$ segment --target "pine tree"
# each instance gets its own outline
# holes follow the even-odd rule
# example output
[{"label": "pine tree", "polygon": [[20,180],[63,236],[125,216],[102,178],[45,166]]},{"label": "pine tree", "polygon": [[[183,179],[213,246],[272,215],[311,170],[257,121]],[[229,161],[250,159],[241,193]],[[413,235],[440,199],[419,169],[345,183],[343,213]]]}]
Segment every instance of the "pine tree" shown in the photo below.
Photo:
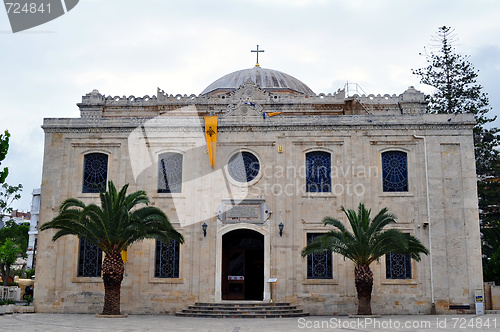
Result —
[{"label": "pine tree", "polygon": [[477,83],[478,73],[469,60],[469,56],[456,53],[455,47],[456,37],[452,28],[444,26],[438,29],[437,35],[432,38],[435,45],[431,45],[430,50],[425,52],[428,63],[428,67],[412,70],[413,74],[420,76],[420,83],[435,87],[433,93],[426,96],[428,102],[428,110],[432,113],[445,113],[449,114],[466,113],[473,113],[477,123],[474,128],[474,140],[476,160],[476,171],[479,178],[490,176],[495,176],[494,165],[498,163],[499,156],[496,148],[499,144],[498,128],[485,129],[485,125],[496,120],[496,117],[488,118],[487,113],[491,110],[487,93],[483,92],[483,87]]},{"label": "pine tree", "polygon": [[482,86],[477,83],[478,72],[469,61],[469,56],[457,54],[455,48],[456,37],[452,28],[444,26],[439,28],[437,34],[432,40],[438,44],[431,46],[432,50],[426,54],[428,66],[424,68],[413,70],[413,74],[420,76],[420,82],[435,88],[434,92],[427,96],[429,112],[453,114],[460,113],[471,113],[475,115],[476,124],[473,131],[477,177],[478,181],[479,216],[482,235],[484,281],[499,281],[497,273],[500,269],[500,242],[496,236],[500,231],[500,157],[497,149],[499,142],[498,128],[484,128],[485,125],[496,120],[496,117],[491,118],[486,115],[491,110],[487,94],[482,91]]}]

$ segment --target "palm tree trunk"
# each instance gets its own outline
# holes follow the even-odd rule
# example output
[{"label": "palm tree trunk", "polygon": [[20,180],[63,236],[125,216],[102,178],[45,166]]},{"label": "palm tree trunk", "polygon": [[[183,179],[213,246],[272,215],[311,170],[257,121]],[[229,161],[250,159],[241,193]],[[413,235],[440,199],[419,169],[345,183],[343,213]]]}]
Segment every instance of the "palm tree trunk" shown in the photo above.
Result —
[{"label": "palm tree trunk", "polygon": [[121,255],[117,250],[114,250],[106,253],[103,264],[103,273],[102,277],[105,290],[104,305],[102,315],[120,315],[120,298],[121,284],[124,274],[124,264]]},{"label": "palm tree trunk", "polygon": [[357,265],[355,268],[355,283],[358,296],[358,315],[372,315],[371,306],[371,295],[373,287],[373,273],[368,265]]}]

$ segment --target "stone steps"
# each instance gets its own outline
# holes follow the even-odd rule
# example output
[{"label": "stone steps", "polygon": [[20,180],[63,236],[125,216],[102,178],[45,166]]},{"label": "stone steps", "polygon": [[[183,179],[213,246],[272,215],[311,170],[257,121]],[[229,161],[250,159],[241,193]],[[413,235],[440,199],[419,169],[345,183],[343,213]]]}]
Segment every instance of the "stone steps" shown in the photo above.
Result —
[{"label": "stone steps", "polygon": [[194,305],[190,305],[188,308],[176,313],[176,316],[189,317],[220,318],[273,318],[296,317],[301,317],[308,316],[308,313],[305,313],[300,309],[295,306],[288,303],[255,303],[233,302],[227,302],[223,303],[197,303]]}]

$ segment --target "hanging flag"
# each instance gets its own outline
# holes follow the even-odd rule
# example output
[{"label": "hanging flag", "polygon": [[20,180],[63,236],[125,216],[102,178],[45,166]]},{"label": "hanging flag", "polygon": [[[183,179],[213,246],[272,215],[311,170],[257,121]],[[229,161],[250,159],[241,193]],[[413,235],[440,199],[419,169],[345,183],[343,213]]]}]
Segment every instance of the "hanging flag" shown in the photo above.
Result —
[{"label": "hanging flag", "polygon": [[208,150],[209,157],[211,166],[214,167],[216,163],[216,152],[217,132],[217,128],[218,116],[204,116],[205,124],[205,131]]},{"label": "hanging flag", "polygon": [[282,112],[266,112],[266,114],[270,117],[278,115],[284,113]]},{"label": "hanging flag", "polygon": [[121,254],[123,262],[126,263],[127,263],[128,257],[127,249],[123,250],[122,250]]}]

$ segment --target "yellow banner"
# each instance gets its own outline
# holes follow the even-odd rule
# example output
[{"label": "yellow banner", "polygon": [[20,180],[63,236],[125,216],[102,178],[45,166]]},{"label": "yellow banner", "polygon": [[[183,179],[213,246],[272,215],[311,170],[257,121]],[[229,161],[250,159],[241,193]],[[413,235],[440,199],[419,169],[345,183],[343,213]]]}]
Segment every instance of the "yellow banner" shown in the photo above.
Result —
[{"label": "yellow banner", "polygon": [[205,124],[205,131],[208,150],[210,161],[211,166],[214,167],[216,163],[216,154],[217,132],[217,128],[218,116],[204,116]]},{"label": "yellow banner", "polygon": [[266,112],[266,114],[270,117],[278,115],[284,113],[282,112]]},{"label": "yellow banner", "polygon": [[127,250],[123,250],[121,253],[123,262],[126,263],[127,263],[128,257]]}]

